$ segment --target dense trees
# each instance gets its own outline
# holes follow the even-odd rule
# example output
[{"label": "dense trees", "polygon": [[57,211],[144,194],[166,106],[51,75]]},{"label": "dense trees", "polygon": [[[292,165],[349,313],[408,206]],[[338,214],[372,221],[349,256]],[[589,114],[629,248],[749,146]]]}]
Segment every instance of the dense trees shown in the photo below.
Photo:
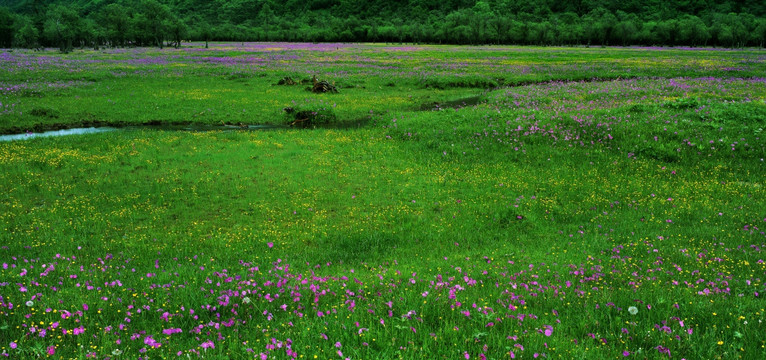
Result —
[{"label": "dense trees", "polygon": [[130,19],[129,14],[126,8],[119,4],[115,3],[106,6],[97,11],[93,15],[97,22],[103,26],[103,30],[106,41],[113,46],[123,46],[127,44],[127,37],[130,31]]},{"label": "dense trees", "polygon": [[54,5],[50,7],[46,13],[43,29],[43,34],[48,43],[60,48],[62,52],[67,52],[71,50],[76,40],[89,37],[83,34],[85,31],[82,20],[75,9],[62,5]]},{"label": "dense trees", "polygon": [[362,2],[350,0],[151,0],[0,0],[0,47],[55,47],[67,52],[74,47],[125,46],[179,46],[182,40],[287,41],[349,41],[444,43],[467,44],[614,45],[723,46],[727,47],[762,46],[766,43],[766,2],[733,0],[628,0],[619,2],[602,0],[576,0],[564,2],[547,0],[375,0]]},{"label": "dense trees", "polygon": [[14,18],[12,14],[8,10],[4,8],[0,8],[0,47],[9,47],[12,45],[14,36]]}]

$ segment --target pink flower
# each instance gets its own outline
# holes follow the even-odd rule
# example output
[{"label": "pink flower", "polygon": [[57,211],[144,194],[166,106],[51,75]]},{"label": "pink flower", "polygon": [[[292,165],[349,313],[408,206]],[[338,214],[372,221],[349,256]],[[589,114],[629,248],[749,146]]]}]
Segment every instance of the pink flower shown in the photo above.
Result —
[{"label": "pink flower", "polygon": [[464,358],[468,360],[469,358],[470,360],[470,356],[468,352],[464,352]]},{"label": "pink flower", "polygon": [[179,328],[172,328],[170,329],[165,329],[163,330],[163,334],[167,335],[171,335],[175,333],[179,333],[183,331]]},{"label": "pink flower", "polygon": [[48,346],[47,349],[47,354],[50,355],[54,355],[55,353],[55,346]]},{"label": "pink flower", "polygon": [[271,248],[273,247],[273,242],[268,242],[267,245],[270,249]]},{"label": "pink flower", "polygon": [[18,345],[16,345],[18,344],[14,342],[10,342],[10,348],[12,349],[16,349]]},{"label": "pink flower", "polygon": [[621,354],[625,357],[626,357],[630,355],[630,352],[626,350],[627,351],[625,351]]},{"label": "pink flower", "polygon": [[145,344],[154,348],[160,347],[161,345],[161,343],[160,343],[155,340],[150,336],[147,337],[143,339]]}]

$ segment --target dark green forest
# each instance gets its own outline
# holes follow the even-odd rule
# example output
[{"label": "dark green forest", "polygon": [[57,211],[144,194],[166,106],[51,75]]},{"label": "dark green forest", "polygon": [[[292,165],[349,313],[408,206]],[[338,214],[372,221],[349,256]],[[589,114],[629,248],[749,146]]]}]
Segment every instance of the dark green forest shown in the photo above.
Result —
[{"label": "dark green forest", "polygon": [[738,0],[628,0],[622,1],[588,0],[559,1],[549,0],[381,0],[362,1],[342,0],[120,0],[0,0],[0,47],[58,47],[64,52],[76,47],[177,46],[184,41],[384,42],[471,44],[584,45],[605,45],[763,47],[766,39],[766,2]]}]

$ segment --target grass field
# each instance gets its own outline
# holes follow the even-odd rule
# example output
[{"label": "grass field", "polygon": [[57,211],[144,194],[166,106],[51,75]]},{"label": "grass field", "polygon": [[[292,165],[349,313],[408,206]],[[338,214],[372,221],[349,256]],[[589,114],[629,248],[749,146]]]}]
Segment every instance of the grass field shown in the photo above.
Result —
[{"label": "grass field", "polygon": [[[168,358],[243,359],[519,359],[540,358],[573,359],[760,359],[766,357],[766,189],[766,139],[766,53],[758,50],[408,46],[330,44],[233,43],[166,49],[122,49],[71,53],[0,51],[0,134],[108,124],[128,129],[97,134],[0,142],[0,356],[12,359],[145,359]],[[284,125],[297,119],[285,109],[317,116],[309,128],[197,131],[163,130],[142,125]],[[307,80],[313,76],[335,84],[340,93],[313,94],[302,85],[277,85],[281,79]]]}]

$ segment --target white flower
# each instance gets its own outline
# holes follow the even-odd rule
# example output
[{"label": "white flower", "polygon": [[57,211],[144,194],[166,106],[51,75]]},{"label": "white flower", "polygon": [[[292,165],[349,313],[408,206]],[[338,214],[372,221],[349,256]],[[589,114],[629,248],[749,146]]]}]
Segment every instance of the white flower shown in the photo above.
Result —
[{"label": "white flower", "polygon": [[31,301],[27,301],[26,304],[26,306],[31,307],[34,305],[34,302],[30,300]]},{"label": "white flower", "polygon": [[631,306],[628,308],[628,312],[632,315],[636,315],[638,312],[638,311],[637,307],[633,306]]},{"label": "white flower", "polygon": [[112,351],[112,355],[117,356],[121,355],[122,353],[123,352],[119,349],[115,349]]},{"label": "white flower", "polygon": [[251,300],[249,297],[244,297],[242,300],[243,303],[248,304],[252,301]]}]

